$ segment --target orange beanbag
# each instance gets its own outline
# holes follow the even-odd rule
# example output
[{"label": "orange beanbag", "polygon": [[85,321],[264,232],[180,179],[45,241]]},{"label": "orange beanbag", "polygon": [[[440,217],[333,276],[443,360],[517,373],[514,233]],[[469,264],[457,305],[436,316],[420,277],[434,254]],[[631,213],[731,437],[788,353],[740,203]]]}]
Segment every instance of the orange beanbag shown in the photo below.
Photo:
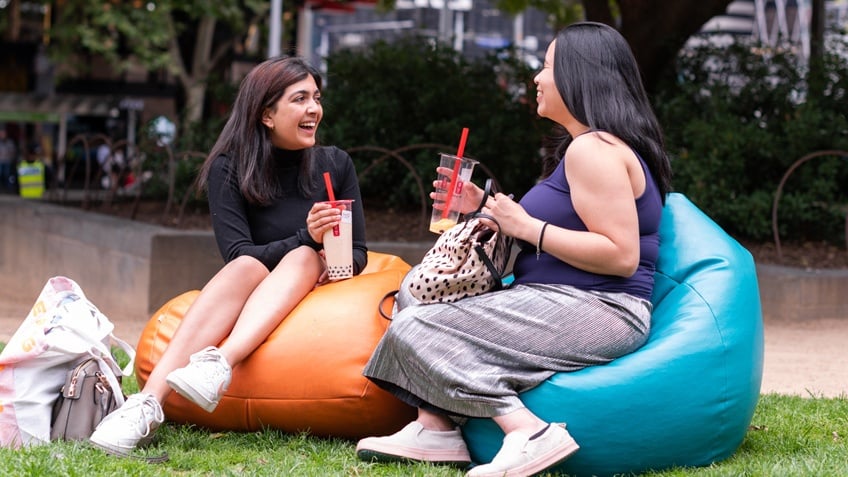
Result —
[{"label": "orange beanbag", "polygon": [[[265,342],[233,370],[232,382],[213,413],[208,413],[173,392],[163,405],[168,420],[194,424],[213,430],[253,431],[268,427],[294,433],[305,431],[318,436],[357,439],[366,436],[393,433],[415,418],[415,410],[376,386],[360,373],[390,323],[378,313],[378,305],[386,293],[397,288],[410,266],[399,258],[391,255],[369,252],[369,262],[363,273],[351,279],[320,286],[310,293],[281,323]],[[154,314],[143,331],[137,347],[135,366],[139,387],[143,385],[168,344],[180,321],[199,293],[196,289],[175,297]],[[386,303],[384,309],[389,310],[392,304]]]}]

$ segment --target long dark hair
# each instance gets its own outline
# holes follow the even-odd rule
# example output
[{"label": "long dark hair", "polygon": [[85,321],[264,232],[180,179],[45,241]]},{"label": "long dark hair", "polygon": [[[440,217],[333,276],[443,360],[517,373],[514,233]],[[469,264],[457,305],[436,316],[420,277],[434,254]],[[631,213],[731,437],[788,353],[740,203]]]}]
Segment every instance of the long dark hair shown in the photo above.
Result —
[{"label": "long dark hair", "polygon": [[[222,154],[236,166],[230,169],[236,176],[242,194],[249,203],[264,205],[268,203],[281,192],[276,179],[269,129],[262,123],[262,116],[267,109],[275,109],[278,101],[289,86],[312,76],[320,90],[322,83],[320,73],[303,59],[296,57],[277,57],[265,61],[252,69],[242,81],[230,115],[217,140],[202,166],[197,180],[198,190],[206,189],[211,163]],[[298,185],[299,193],[309,197],[314,186],[312,178],[312,147],[304,150]]]},{"label": "long dark hair", "polygon": [[[606,131],[621,139],[635,150],[644,159],[656,182],[662,197],[671,191],[671,170],[669,158],[666,152],[661,128],[648,99],[635,58],[626,40],[613,28],[605,24],[592,22],[580,22],[568,26],[557,33],[554,58],[554,78],[557,89],[570,113],[579,121],[595,131]],[[553,168],[563,156],[565,150],[573,139],[564,128],[556,128],[554,153],[548,157],[542,173],[549,176]]]}]

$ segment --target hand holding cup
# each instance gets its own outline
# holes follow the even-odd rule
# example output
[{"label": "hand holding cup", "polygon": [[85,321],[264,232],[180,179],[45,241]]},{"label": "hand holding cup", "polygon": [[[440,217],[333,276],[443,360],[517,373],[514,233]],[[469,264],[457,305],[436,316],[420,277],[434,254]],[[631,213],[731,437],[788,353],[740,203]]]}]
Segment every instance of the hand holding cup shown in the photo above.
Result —
[{"label": "hand holding cup", "polygon": [[474,185],[470,182],[474,167],[479,162],[475,160],[442,153],[439,165],[436,169],[437,177],[433,184],[436,190],[430,195],[434,201],[429,231],[440,234],[450,228],[458,222],[460,213],[465,209],[464,199],[465,195],[464,188]]},{"label": "hand holding cup", "polygon": [[329,202],[316,202],[312,207],[308,213],[306,221],[307,230],[311,238],[317,243],[323,243],[323,238],[326,231],[331,230],[341,222],[342,210],[334,206]]}]

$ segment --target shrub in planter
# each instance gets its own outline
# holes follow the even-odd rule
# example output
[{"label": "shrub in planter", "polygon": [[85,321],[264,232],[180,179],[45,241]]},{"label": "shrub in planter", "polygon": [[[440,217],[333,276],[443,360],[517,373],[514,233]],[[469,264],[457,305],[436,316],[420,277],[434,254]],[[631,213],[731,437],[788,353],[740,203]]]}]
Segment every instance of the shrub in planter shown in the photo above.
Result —
[{"label": "shrub in planter", "polygon": [[[665,129],[668,148],[673,157],[674,185],[732,234],[746,239],[767,240],[771,238],[771,209],[776,190],[783,176],[793,163],[812,151],[831,149],[848,150],[848,64],[837,53],[841,43],[832,44],[823,60],[825,83],[822,97],[808,96],[805,72],[799,65],[799,59],[789,51],[765,51],[741,40],[727,47],[704,47],[684,51],[678,59],[676,81],[665,85],[655,101],[659,118]],[[780,202],[779,219],[781,238],[789,240],[823,240],[844,244],[845,206],[848,202],[848,160],[833,155],[809,162],[792,173],[784,188]]]},{"label": "shrub in planter", "polygon": [[[532,70],[506,53],[470,60],[447,46],[433,43],[429,38],[407,37],[390,43],[376,42],[361,50],[345,50],[334,53],[327,58],[328,76],[323,96],[325,115],[320,134],[322,142],[350,149],[359,146],[377,146],[391,150],[416,144],[432,143],[448,145],[448,150],[428,148],[403,153],[404,158],[412,163],[428,191],[435,172],[439,152],[455,153],[463,126],[470,129],[464,155],[478,160],[491,170],[506,191],[524,192],[540,173],[539,147],[550,123],[536,118]],[[419,204],[418,189],[412,175],[393,159],[389,159],[360,179],[364,198],[400,206],[414,207]],[[360,172],[382,154],[372,152],[351,154]],[[486,176],[479,169],[474,172],[475,182],[482,183]]]}]

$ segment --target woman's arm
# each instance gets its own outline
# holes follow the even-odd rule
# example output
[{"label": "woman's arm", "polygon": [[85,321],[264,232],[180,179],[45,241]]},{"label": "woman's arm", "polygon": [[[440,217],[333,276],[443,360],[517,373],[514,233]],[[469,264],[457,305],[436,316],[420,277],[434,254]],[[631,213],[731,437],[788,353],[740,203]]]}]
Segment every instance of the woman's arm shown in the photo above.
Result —
[{"label": "woman's arm", "polygon": [[367,264],[367,247],[364,208],[357,176],[354,164],[347,152],[334,147],[330,149],[335,174],[333,178],[334,187],[338,189],[335,193],[336,199],[350,199],[354,200],[352,207],[353,216],[352,233],[354,275],[359,274]]},{"label": "woman's arm", "polygon": [[[543,245],[545,251],[583,270],[601,274],[628,277],[635,273],[640,259],[639,227],[635,199],[644,189],[644,174],[635,153],[618,139],[606,133],[594,133],[577,137],[566,153],[565,173],[570,187],[573,207],[589,231],[574,231],[549,226],[546,232]],[[641,181],[641,188],[635,183]]]},{"label": "woman's arm", "polygon": [[497,219],[504,233],[531,244],[537,244],[542,236],[541,250],[573,266],[592,273],[628,277],[637,271],[640,255],[639,230],[635,199],[644,189],[644,174],[633,151],[617,139],[605,133],[581,135],[573,141],[566,152],[565,172],[570,188],[573,207],[589,231],[572,230],[547,224],[542,237],[543,221],[531,216],[517,203],[502,194],[488,201],[488,210]]},{"label": "woman's arm", "polygon": [[[286,253],[300,246],[306,245],[316,249],[322,248],[310,236],[304,224],[301,228],[294,227],[291,235],[264,245],[254,243],[248,218],[248,204],[240,192],[235,174],[230,174],[227,157],[219,156],[213,163],[209,173],[208,184],[208,199],[211,218],[217,244],[224,260],[228,262],[242,255],[254,257],[265,265],[269,270],[273,269]],[[293,217],[299,221],[303,219]]]}]

